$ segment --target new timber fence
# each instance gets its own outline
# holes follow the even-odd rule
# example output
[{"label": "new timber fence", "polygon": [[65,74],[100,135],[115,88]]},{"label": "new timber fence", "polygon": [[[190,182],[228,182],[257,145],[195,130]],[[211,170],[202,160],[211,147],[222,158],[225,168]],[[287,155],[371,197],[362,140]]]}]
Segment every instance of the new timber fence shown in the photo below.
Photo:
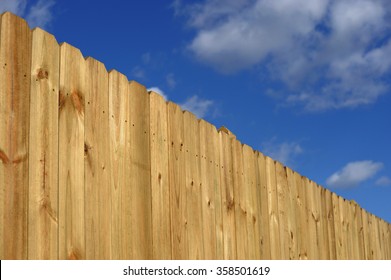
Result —
[{"label": "new timber fence", "polygon": [[129,82],[125,76],[115,71],[107,72],[103,64],[91,58],[84,58],[79,50],[65,43],[59,45],[53,36],[39,29],[30,30],[25,21],[9,13],[1,14],[0,26],[0,259],[391,259],[391,225],[369,213],[353,202],[344,199],[246,145],[241,144],[226,128],[218,130],[208,122],[198,119],[190,112],[183,112],[180,107],[133,81]]}]

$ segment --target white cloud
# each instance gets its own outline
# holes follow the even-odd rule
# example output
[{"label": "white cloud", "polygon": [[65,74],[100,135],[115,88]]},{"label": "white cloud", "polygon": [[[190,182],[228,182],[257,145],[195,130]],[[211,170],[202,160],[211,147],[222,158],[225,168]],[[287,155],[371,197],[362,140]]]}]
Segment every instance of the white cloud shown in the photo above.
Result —
[{"label": "white cloud", "polygon": [[31,6],[28,13],[26,14],[26,18],[32,28],[38,26],[42,28],[43,28],[49,24],[52,20],[52,15],[51,8],[54,6],[55,2],[51,0],[39,0],[35,5]]},{"label": "white cloud", "polygon": [[176,82],[175,77],[173,73],[169,73],[166,77],[166,81],[169,87],[172,89],[176,87]]},{"label": "white cloud", "polygon": [[201,118],[205,117],[208,112],[213,104],[213,101],[201,98],[196,95],[194,95],[186,100],[184,103],[180,104],[181,108],[184,110],[190,111],[194,114],[199,118]]},{"label": "white cloud", "polygon": [[38,27],[45,28],[52,20],[52,13],[51,9],[55,3],[53,0],[39,0],[32,4],[30,3],[34,1],[30,1],[28,6],[26,0],[0,0],[0,13],[7,11],[9,11],[17,15],[25,18],[29,24],[31,28]]},{"label": "white cloud", "polygon": [[276,142],[276,138],[274,138],[269,141],[265,142],[261,145],[262,147],[261,151],[265,154],[276,160],[280,161],[282,163],[287,166],[292,166],[295,157],[303,153],[303,148],[298,143],[294,142],[286,142],[278,143]]},{"label": "white cloud", "polygon": [[377,180],[376,180],[375,184],[378,186],[391,186],[391,178],[390,178],[386,176],[383,176],[381,177]]},{"label": "white cloud", "polygon": [[379,162],[375,162],[368,160],[363,161],[357,161],[349,163],[340,170],[331,175],[326,181],[326,184],[331,187],[338,188],[344,188],[355,187],[361,183],[371,178],[379,171],[383,168],[383,164]]},{"label": "white cloud", "polygon": [[23,13],[26,7],[26,0],[1,0],[0,3],[0,13],[7,11],[11,12],[18,15],[24,14]]},{"label": "white cloud", "polygon": [[145,77],[145,70],[142,68],[138,66],[137,66],[133,67],[133,68],[131,72],[131,75],[139,79],[144,79]]},{"label": "white cloud", "polygon": [[158,87],[152,87],[147,89],[148,91],[152,91],[161,95],[166,101],[168,100],[168,96],[165,94],[163,90],[162,90]]},{"label": "white cloud", "polygon": [[382,78],[391,72],[391,25],[389,19],[391,15],[391,5],[388,0],[282,0],[278,1],[260,0],[207,0],[201,3],[190,5],[184,5],[179,1],[174,2],[175,12],[187,15],[189,26],[196,30],[196,34],[188,48],[201,61],[224,73],[231,73],[262,64],[267,71],[270,79],[274,81],[281,81],[285,85],[284,96],[279,99],[285,105],[302,106],[309,111],[318,111],[360,106],[373,103],[389,88]]}]

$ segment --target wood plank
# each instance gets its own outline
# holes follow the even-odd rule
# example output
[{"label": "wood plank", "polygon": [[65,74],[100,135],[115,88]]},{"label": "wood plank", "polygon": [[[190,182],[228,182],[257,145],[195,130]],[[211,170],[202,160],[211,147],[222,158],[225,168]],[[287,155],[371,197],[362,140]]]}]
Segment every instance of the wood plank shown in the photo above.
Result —
[{"label": "wood plank", "polygon": [[30,105],[30,147],[35,147],[30,149],[29,158],[29,179],[28,242],[29,246],[28,251],[28,259],[58,259],[58,111],[59,89],[59,46],[53,35],[49,34],[38,28],[33,30],[32,39],[32,51]]},{"label": "wood plank", "polygon": [[186,198],[187,221],[186,225],[187,229],[188,255],[188,259],[204,259],[204,249],[202,227],[202,206],[201,202],[202,196],[202,186],[200,170],[200,137],[198,121],[195,115],[190,112],[186,111],[183,113],[184,125],[184,144],[183,148],[185,155]]},{"label": "wood plank", "polygon": [[266,157],[262,153],[258,153],[257,157],[258,181],[257,187],[257,191],[259,218],[259,231],[260,253],[260,259],[271,259],[270,231],[269,221],[268,204],[267,176],[266,169]]},{"label": "wood plank", "polygon": [[337,258],[336,247],[336,238],[335,231],[334,214],[333,209],[332,192],[327,189],[325,189],[326,216],[327,220],[327,230],[329,249],[329,259],[334,260],[338,259]]},{"label": "wood plank", "polygon": [[320,186],[318,186],[318,187],[320,198],[321,209],[320,214],[321,224],[322,236],[322,240],[320,240],[321,244],[322,251],[321,252],[321,259],[328,260],[332,259],[331,258],[330,254],[331,254],[330,246],[329,229],[330,226],[328,218],[328,213],[327,204],[329,200],[327,196],[328,190]]},{"label": "wood plank", "polygon": [[296,206],[297,210],[297,229],[299,233],[298,248],[298,258],[301,260],[307,260],[308,258],[309,247],[308,238],[309,227],[307,206],[306,201],[307,201],[306,194],[307,196],[306,189],[305,178],[299,174],[295,172],[295,178],[297,190]]},{"label": "wood plank", "polygon": [[101,63],[89,57],[86,61],[86,71],[89,72],[86,86],[88,89],[85,93],[85,163],[85,174],[84,178],[85,190],[85,205],[86,259],[111,259],[111,232],[103,229],[110,229],[111,217],[110,162],[109,99],[109,95],[108,74],[105,66]]},{"label": "wood plank", "polygon": [[85,225],[84,200],[85,196],[84,183],[84,149],[85,151],[84,135],[85,131],[84,126],[85,95],[87,90],[86,83],[87,78],[86,63],[80,51],[66,43],[63,43],[60,48],[60,76],[59,111],[59,197],[61,198],[59,202],[59,259],[86,259],[85,244]]},{"label": "wood plank", "polygon": [[275,164],[276,171],[277,193],[277,200],[279,220],[280,234],[281,255],[281,259],[289,259],[289,248],[291,247],[290,240],[291,240],[289,231],[288,226],[287,205],[288,199],[288,185],[286,171],[284,167],[280,162],[276,161]]},{"label": "wood plank", "polygon": [[177,105],[169,101],[168,106],[168,111],[169,159],[169,173],[170,195],[171,225],[172,251],[172,259],[187,259],[188,253],[186,223],[186,191],[185,186],[186,182],[185,173],[185,156],[183,150],[184,133],[183,116],[181,108]]},{"label": "wood plank", "polygon": [[243,192],[242,192],[245,197],[244,201],[245,205],[246,212],[247,237],[248,247],[248,259],[260,259],[260,253],[259,230],[259,216],[257,202],[256,181],[255,162],[256,164],[255,158],[254,151],[251,147],[247,145],[243,145],[243,159],[244,179]]},{"label": "wood plank", "polygon": [[221,256],[217,255],[216,209],[216,199],[220,199],[216,195],[215,185],[214,184],[215,180],[214,176],[216,168],[216,160],[213,155],[214,145],[211,134],[214,128],[212,125],[203,120],[200,120],[199,125],[200,144],[201,166],[201,185],[202,183],[201,192],[202,192],[201,203],[203,221],[202,226],[203,230],[204,252],[205,259],[216,259]]},{"label": "wood plank", "polygon": [[28,241],[28,219],[27,215],[28,205],[29,165],[29,120],[30,114],[29,107],[30,99],[29,95],[30,91],[31,67],[31,31],[25,21],[8,12],[1,15],[0,56],[0,124],[0,189],[2,198],[0,209],[1,216],[0,239],[0,259],[27,259]]},{"label": "wood plank", "polygon": [[[235,205],[234,186],[232,154],[232,138],[225,131],[219,131],[219,141],[221,170],[220,175],[222,206],[223,231],[224,253],[224,259],[233,260],[237,258],[236,247],[235,213]],[[212,160],[207,157],[205,159],[207,170],[209,166],[214,164]],[[207,122],[200,121],[201,128],[205,126]]]},{"label": "wood plank", "polygon": [[277,191],[276,174],[275,163],[270,157],[266,157],[266,171],[268,199],[268,213],[270,229],[270,239],[271,255],[271,259],[276,260],[282,259],[281,253],[280,232],[279,214],[278,209]]},{"label": "wood plank", "polygon": [[298,211],[296,205],[296,200],[298,195],[294,171],[287,167],[285,167],[287,176],[288,189],[288,193],[287,214],[288,222],[287,227],[288,225],[289,239],[289,259],[294,260],[299,258],[299,248],[298,244],[299,238],[299,234],[297,230],[297,221]]},{"label": "wood plank", "polygon": [[244,186],[243,154],[242,144],[238,141],[235,138],[232,143],[233,159],[234,183],[234,197],[237,198],[235,205],[235,216],[236,222],[235,226],[236,230],[236,241],[237,259],[248,259],[248,250],[247,235],[248,237],[246,222],[246,216],[247,212],[245,199]]},{"label": "wood plank", "polygon": [[332,193],[332,202],[333,206],[334,222],[335,235],[336,243],[336,252],[337,260],[341,260],[346,259],[346,255],[344,251],[344,246],[345,246],[344,242],[342,226],[342,222],[340,212],[340,202],[339,204],[340,197],[338,196],[334,193]]},{"label": "wood plank", "polygon": [[130,174],[129,172],[131,193],[130,199],[131,215],[132,247],[134,259],[152,259],[152,220],[151,205],[152,201],[151,186],[151,171],[150,167],[151,163],[150,154],[150,120],[149,113],[150,109],[149,100],[149,95],[145,87],[132,80],[129,85],[130,103],[130,117],[132,125],[130,126],[131,130],[130,135]]},{"label": "wood plank", "polygon": [[352,259],[356,260],[360,259],[360,253],[359,249],[360,245],[359,241],[360,231],[358,226],[358,222],[355,212],[356,214],[356,206],[358,206],[356,202],[352,200],[348,202],[348,209],[350,224],[350,228],[351,234],[350,232],[350,237],[351,243],[350,241],[351,249],[351,255],[350,259]]},{"label": "wood plank", "polygon": [[370,238],[369,231],[369,227],[368,214],[366,210],[362,209],[361,208],[361,213],[363,232],[364,251],[364,259],[366,260],[370,260],[371,258]]},{"label": "wood plank", "polygon": [[315,183],[307,178],[305,179],[306,189],[306,201],[307,207],[309,228],[308,235],[309,248],[308,255],[309,259],[314,260],[318,260],[319,258],[318,238],[317,237],[318,227],[317,225],[319,221],[319,212],[316,205],[315,196]]},{"label": "wood plank", "polygon": [[316,216],[316,229],[317,239],[318,257],[319,259],[324,260],[328,259],[328,246],[326,240],[326,236],[324,234],[325,220],[322,211],[322,206],[321,187],[313,181],[314,193],[313,191],[315,205],[314,205]]},{"label": "wood plank", "polygon": [[168,140],[167,107],[166,102],[162,96],[154,92],[150,92],[150,134],[151,164],[151,181],[152,201],[153,255],[153,259],[171,259],[171,232],[170,209],[170,203],[168,159]]},{"label": "wood plank", "polygon": [[128,90],[128,80],[125,76],[116,71],[110,71],[109,76],[109,118],[110,140],[110,164],[111,176],[110,180],[111,194],[111,229],[110,233],[111,237],[112,259],[132,259],[131,232],[126,226],[125,222],[128,214],[130,214],[127,207],[126,195],[130,187],[129,180],[130,164],[127,163],[130,156],[130,102]]},{"label": "wood plank", "polygon": [[220,160],[219,145],[219,138],[218,133],[216,129],[213,125],[209,125],[209,131],[210,141],[211,145],[208,145],[208,153],[212,159],[213,165],[211,169],[211,179],[212,187],[214,191],[215,195],[214,203],[215,211],[216,237],[216,253],[217,259],[223,259],[225,250],[224,246],[223,225],[223,211],[222,192],[220,180],[221,164]]}]

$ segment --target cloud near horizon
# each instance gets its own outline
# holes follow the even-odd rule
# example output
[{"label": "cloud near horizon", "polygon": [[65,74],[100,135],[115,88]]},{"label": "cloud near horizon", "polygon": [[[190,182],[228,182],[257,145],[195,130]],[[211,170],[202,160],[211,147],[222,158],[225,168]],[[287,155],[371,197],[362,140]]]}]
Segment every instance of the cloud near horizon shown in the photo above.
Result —
[{"label": "cloud near horizon", "polygon": [[383,163],[379,162],[374,162],[370,160],[365,160],[363,161],[359,161],[351,162],[347,164],[340,170],[334,173],[326,180],[326,184],[330,187],[335,188],[346,188],[357,187],[361,183],[375,176],[383,167]]},{"label": "cloud near horizon", "polygon": [[391,2],[387,0],[283,0],[279,1],[259,0],[207,0],[194,4],[184,4],[185,1],[176,0],[173,5],[176,13],[186,17],[188,26],[195,30],[196,34],[187,47],[199,61],[210,66],[223,73],[234,73],[247,69],[264,69],[270,83],[281,82],[285,93],[278,98],[281,104],[288,106],[301,106],[307,111],[315,112],[333,109],[352,108],[373,103],[389,89],[384,77],[391,75],[391,20]]},{"label": "cloud near horizon", "polygon": [[53,19],[52,14],[51,8],[55,5],[55,0],[46,0],[30,1],[28,6],[27,0],[0,0],[0,13],[8,11],[13,13],[26,19],[30,27],[33,28],[37,27],[44,28],[48,26]]},{"label": "cloud near horizon", "polygon": [[270,141],[264,142],[261,146],[261,151],[266,155],[280,162],[286,166],[292,167],[294,164],[294,159],[299,155],[303,153],[303,149],[299,143],[293,142],[284,142],[278,143],[274,137]]}]

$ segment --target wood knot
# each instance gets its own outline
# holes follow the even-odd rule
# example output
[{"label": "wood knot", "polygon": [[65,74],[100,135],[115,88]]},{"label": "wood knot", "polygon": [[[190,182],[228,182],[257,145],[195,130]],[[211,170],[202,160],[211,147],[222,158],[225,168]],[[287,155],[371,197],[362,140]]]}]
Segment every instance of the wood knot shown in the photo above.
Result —
[{"label": "wood knot", "polygon": [[227,207],[226,205],[227,211],[228,211],[232,210],[234,206],[234,199],[228,199],[227,202]]},{"label": "wood knot", "polygon": [[49,75],[48,71],[41,68],[39,70],[38,68],[37,78],[40,80],[44,79],[48,79],[48,75]]},{"label": "wood knot", "polygon": [[71,95],[71,99],[74,107],[77,111],[79,114],[83,114],[84,110],[84,101],[82,97],[79,92],[75,91],[73,91]]}]

